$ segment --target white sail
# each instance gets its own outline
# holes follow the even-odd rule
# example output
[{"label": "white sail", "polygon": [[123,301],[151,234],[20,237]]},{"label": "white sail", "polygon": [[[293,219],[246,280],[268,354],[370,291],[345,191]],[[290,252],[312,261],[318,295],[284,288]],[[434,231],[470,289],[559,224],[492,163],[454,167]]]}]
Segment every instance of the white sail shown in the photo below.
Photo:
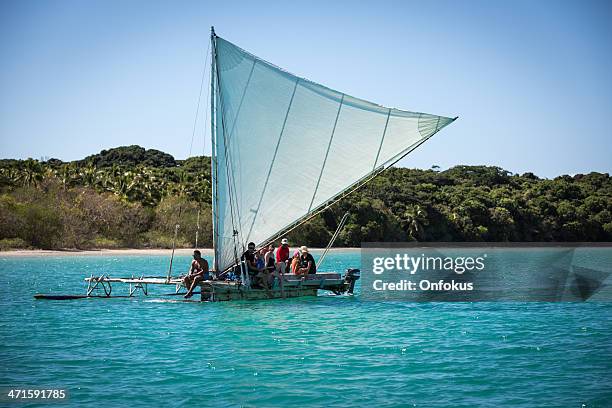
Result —
[{"label": "white sail", "polygon": [[224,270],[234,264],[250,241],[262,244],[297,221],[305,218],[348,189],[358,184],[372,174],[391,165],[455,119],[383,107],[333,90],[286,72],[213,34],[213,67],[212,71],[213,109],[213,201],[215,264],[216,270]]}]

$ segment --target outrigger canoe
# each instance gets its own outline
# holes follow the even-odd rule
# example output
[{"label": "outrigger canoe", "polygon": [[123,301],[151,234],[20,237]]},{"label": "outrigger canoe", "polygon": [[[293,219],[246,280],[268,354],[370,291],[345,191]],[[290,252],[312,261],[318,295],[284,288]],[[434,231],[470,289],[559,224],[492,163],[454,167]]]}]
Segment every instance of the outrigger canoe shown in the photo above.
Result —
[{"label": "outrigger canoe", "polygon": [[[210,95],[212,216],[214,257],[213,270],[221,273],[239,268],[241,276],[235,281],[207,281],[201,284],[201,300],[265,299],[316,295],[319,290],[351,294],[359,275],[357,269],[350,269],[343,273],[319,273],[304,278],[287,275],[282,287],[268,290],[252,288],[240,258],[251,241],[259,248],[273,243],[365,184],[407,155],[457,118],[453,118],[386,107],[339,92],[288,72],[242,49],[217,35],[212,27],[211,37]],[[129,284],[127,297],[139,290],[146,294],[148,285],[175,285],[178,294],[181,283],[168,273],[168,277],[112,278],[107,275],[85,278],[89,285],[86,296],[36,295],[42,299],[71,299],[93,297],[96,290],[102,289],[102,294],[94,296],[110,297],[113,283]],[[339,234],[338,228],[328,248]]]}]

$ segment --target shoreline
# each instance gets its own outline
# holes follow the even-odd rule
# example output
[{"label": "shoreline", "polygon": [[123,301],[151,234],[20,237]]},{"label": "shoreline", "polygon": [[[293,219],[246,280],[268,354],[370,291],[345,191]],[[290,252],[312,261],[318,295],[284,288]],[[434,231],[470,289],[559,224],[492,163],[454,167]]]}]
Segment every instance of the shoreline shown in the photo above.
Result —
[{"label": "shoreline", "polygon": [[[163,248],[121,248],[119,249],[90,249],[84,250],[72,249],[54,250],[32,249],[18,249],[4,250],[0,251],[0,258],[58,256],[56,257],[77,256],[170,256],[173,249]],[[580,248],[584,247],[597,248],[608,248],[612,247],[612,242],[595,242],[585,243],[563,242],[540,242],[535,245],[531,245],[535,243],[510,243],[510,245],[494,245],[491,247],[500,247],[508,249],[516,249],[539,248],[561,247]],[[359,252],[363,249],[359,247],[335,247],[329,249],[329,252]],[[195,248],[177,248],[175,251],[175,256],[190,256]],[[203,256],[213,257],[214,253],[212,248],[199,248]],[[325,248],[314,248],[309,248],[310,252],[319,253],[323,252]],[[291,252],[295,250],[299,247],[290,247]],[[472,247],[472,243],[468,243],[467,248]],[[485,248],[487,243],[481,243]],[[424,249],[430,246],[423,245]]]},{"label": "shoreline", "polygon": [[[45,250],[37,249],[0,251],[0,258],[7,257],[32,257],[55,256],[148,256],[171,256],[172,249],[144,249],[124,248],[122,249],[65,250]],[[353,252],[360,251],[362,248],[341,247],[336,248],[331,248],[329,252]],[[194,249],[181,248],[175,250],[175,256],[190,256]],[[199,248],[203,256],[213,256],[213,248]],[[318,252],[324,250],[324,248],[308,248],[312,251]],[[290,248],[293,250],[296,248]]]}]

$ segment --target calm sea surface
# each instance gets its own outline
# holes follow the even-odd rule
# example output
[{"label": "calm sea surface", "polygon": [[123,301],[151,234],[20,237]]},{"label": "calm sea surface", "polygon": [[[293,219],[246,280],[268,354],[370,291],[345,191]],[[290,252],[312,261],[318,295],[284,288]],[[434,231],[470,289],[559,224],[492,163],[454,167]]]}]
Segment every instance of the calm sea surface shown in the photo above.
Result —
[{"label": "calm sea surface", "polygon": [[[176,297],[97,300],[34,301],[34,293],[84,294],[83,276],[104,271],[114,275],[163,275],[167,268],[168,256],[75,256],[19,258],[3,258],[0,253],[0,386],[63,388],[69,390],[68,406],[133,406],[365,406],[470,407],[474,406],[577,407],[612,407],[612,303],[416,303],[363,301],[357,295],[246,302],[208,303],[178,301]],[[340,270],[361,265],[358,251],[329,254],[324,269]],[[190,259],[181,256],[175,264],[186,269]],[[112,294],[125,294],[127,288],[116,285]],[[173,288],[156,288],[155,293],[171,293]]]}]

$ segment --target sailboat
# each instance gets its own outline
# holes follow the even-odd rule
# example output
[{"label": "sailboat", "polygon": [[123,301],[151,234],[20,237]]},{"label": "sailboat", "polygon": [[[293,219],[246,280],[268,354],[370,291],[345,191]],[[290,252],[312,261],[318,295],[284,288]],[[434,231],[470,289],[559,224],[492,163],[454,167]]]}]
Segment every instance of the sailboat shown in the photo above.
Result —
[{"label": "sailboat", "polygon": [[[250,241],[261,247],[274,242],[368,182],[404,157],[456,119],[442,116],[384,107],[329,88],[288,72],[248,52],[216,34],[213,26],[210,37],[212,54],[210,71],[211,121],[212,216],[213,224],[214,270],[218,278],[230,271],[239,278],[232,280],[217,279],[201,282],[201,299],[211,301],[246,299],[262,299],[316,295],[320,289],[339,294],[352,293],[359,274],[359,269],[349,269],[343,273],[318,273],[302,277],[286,273],[277,287],[253,288],[242,257]],[[141,288],[146,296],[148,284],[175,284],[177,294],[181,286],[181,279],[171,277],[169,272],[167,277],[148,277],[112,278],[107,275],[85,278],[88,283],[87,296],[54,296],[58,298],[93,297],[96,290],[103,289],[102,297],[109,297],[112,283],[129,284],[129,297]],[[55,298],[48,295],[36,295],[40,298]]]},{"label": "sailboat", "polygon": [[[244,50],[216,34],[213,27],[211,31],[211,119],[214,267],[216,271],[224,271],[241,264],[241,256],[247,249],[247,244],[252,241],[259,247],[272,243],[360,187],[397,162],[456,119],[447,117],[388,108],[342,93],[288,72]],[[334,281],[341,278],[333,273],[329,278]],[[243,281],[249,280],[242,267]],[[318,276],[313,276],[313,283],[320,280]],[[326,288],[323,281],[318,287]],[[346,290],[353,289],[348,283]]]}]

